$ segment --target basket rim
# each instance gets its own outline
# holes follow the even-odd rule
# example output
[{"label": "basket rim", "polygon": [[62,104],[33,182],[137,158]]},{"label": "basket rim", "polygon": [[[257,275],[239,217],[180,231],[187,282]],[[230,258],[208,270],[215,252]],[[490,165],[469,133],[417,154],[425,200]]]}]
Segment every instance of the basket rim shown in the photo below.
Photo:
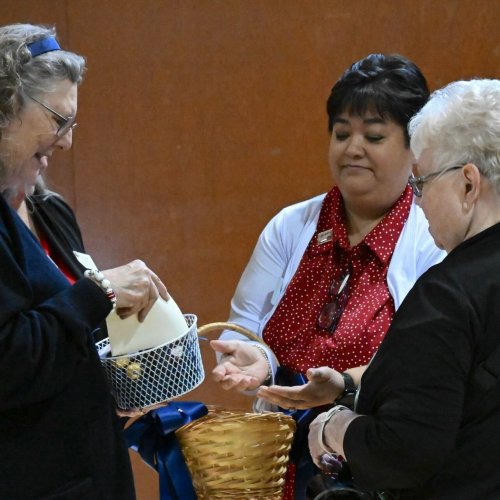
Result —
[{"label": "basket rim", "polygon": [[[224,424],[231,420],[250,420],[254,422],[261,421],[279,421],[283,424],[289,425],[295,432],[296,423],[292,416],[279,411],[263,411],[255,412],[243,409],[228,409],[224,407],[210,405],[206,405],[208,413],[202,417],[185,424],[175,431],[175,433],[183,434],[188,428],[192,431],[208,421],[212,424]],[[206,429],[202,431],[204,433]]]}]

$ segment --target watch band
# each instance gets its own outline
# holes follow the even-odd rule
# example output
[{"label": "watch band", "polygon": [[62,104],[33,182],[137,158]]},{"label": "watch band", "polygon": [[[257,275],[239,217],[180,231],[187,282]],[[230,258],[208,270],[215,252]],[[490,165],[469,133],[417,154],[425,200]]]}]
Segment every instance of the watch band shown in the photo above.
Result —
[{"label": "watch band", "polygon": [[[351,375],[345,372],[342,372],[341,375],[344,381],[344,389],[342,393],[334,400],[334,403],[344,402],[344,399],[349,398],[349,401],[351,398],[354,403],[354,397],[356,393],[357,389],[356,385]],[[343,403],[346,404],[348,403]]]}]

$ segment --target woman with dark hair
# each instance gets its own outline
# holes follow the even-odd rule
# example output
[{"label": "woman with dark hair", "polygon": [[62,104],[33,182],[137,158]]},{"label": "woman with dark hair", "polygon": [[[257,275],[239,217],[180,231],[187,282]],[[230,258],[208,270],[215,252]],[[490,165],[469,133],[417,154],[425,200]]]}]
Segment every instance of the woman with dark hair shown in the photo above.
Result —
[{"label": "woman with dark hair", "polygon": [[[329,162],[334,185],[328,193],[283,209],[265,228],[239,283],[232,301],[229,321],[245,327],[261,336],[268,346],[263,348],[233,332],[224,332],[219,340],[210,343],[219,354],[219,363],[212,376],[224,389],[253,390],[273,379],[277,363],[292,372],[307,375],[310,382],[301,388],[280,388],[286,392],[273,393],[271,388],[261,388],[258,395],[285,408],[303,408],[332,403],[345,389],[354,390],[362,367],[368,363],[381,343],[397,308],[416,280],[424,271],[444,257],[444,253],[434,246],[424,214],[413,202],[412,190],[408,183],[413,161],[406,128],[409,120],[427,101],[429,93],[425,78],[414,63],[399,55],[372,54],[352,65],[335,84],[327,103],[328,123],[331,134]],[[326,372],[313,368],[322,366],[336,369]]]}]

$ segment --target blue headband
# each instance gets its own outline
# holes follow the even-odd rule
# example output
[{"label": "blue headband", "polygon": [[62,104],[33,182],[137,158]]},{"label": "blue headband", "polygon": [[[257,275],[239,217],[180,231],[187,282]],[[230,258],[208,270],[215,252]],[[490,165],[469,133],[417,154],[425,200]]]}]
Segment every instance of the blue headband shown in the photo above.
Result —
[{"label": "blue headband", "polygon": [[28,49],[31,53],[32,57],[35,57],[48,52],[56,50],[61,50],[60,46],[56,40],[52,35],[27,45]]}]

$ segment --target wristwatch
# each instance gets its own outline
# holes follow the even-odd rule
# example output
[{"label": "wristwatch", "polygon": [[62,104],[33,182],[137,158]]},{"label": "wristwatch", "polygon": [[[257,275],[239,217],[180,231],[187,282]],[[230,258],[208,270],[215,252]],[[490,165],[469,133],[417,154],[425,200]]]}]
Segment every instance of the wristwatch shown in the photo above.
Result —
[{"label": "wristwatch", "polygon": [[332,455],[337,456],[336,451],[331,449],[326,443],[324,437],[325,439],[324,433],[325,427],[335,414],[342,411],[350,409],[343,405],[337,405],[332,407],[329,411],[325,413],[321,420],[321,424],[318,428],[318,437],[317,435],[318,442],[323,450],[328,454]]},{"label": "wristwatch", "polygon": [[344,381],[344,390],[334,401],[335,404],[341,404],[348,407],[348,408],[352,409],[354,405],[354,400],[357,390],[356,384],[354,382],[353,378],[347,372],[342,372],[341,375]]}]

